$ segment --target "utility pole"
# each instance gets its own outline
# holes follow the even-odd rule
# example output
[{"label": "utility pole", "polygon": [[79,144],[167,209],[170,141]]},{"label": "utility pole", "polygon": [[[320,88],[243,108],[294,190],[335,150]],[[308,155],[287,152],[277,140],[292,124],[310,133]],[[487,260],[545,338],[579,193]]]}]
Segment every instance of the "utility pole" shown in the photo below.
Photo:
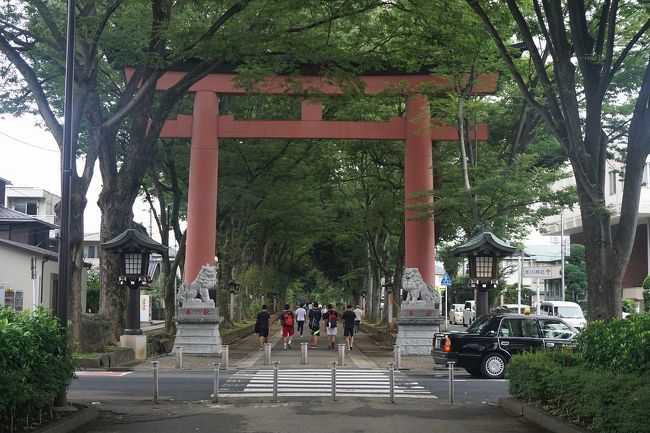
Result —
[{"label": "utility pole", "polygon": [[560,301],[564,301],[564,295],[565,297],[564,288],[564,256],[566,253],[564,243],[564,213],[560,213],[560,267],[561,265],[560,272],[562,278],[560,282]]},{"label": "utility pole", "polygon": [[523,281],[523,273],[522,266],[523,262],[522,258],[523,254],[523,251],[519,251],[518,262],[518,277],[517,300],[517,310],[518,314],[521,314],[521,293]]},{"label": "utility pole", "polygon": [[[61,237],[59,249],[59,277],[58,294],[56,314],[59,320],[59,325],[64,336],[64,343],[61,349],[61,355],[64,359],[68,358],[67,324],[68,318],[68,292],[70,288],[71,275],[70,256],[70,231],[71,185],[74,154],[72,146],[73,96],[74,72],[75,26],[76,0],[67,0],[67,32],[65,70],[64,101],[64,124],[62,154],[61,221],[60,229]],[[55,405],[59,407],[67,406],[67,389],[65,389],[55,397]]]}]

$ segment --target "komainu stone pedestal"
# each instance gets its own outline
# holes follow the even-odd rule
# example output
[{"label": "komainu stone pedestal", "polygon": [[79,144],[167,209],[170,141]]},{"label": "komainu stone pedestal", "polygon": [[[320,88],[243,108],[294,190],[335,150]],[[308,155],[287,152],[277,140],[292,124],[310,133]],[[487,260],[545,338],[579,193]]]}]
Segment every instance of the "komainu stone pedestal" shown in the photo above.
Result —
[{"label": "komainu stone pedestal", "polygon": [[[190,307],[181,307],[178,315],[173,318],[177,328],[174,346],[182,346],[182,354],[194,354],[217,355],[221,355],[221,340],[219,330],[220,319],[217,308],[212,305],[207,305],[195,304]],[[174,355],[176,351],[175,347],[172,352]]]},{"label": "komainu stone pedestal", "polygon": [[414,355],[430,355],[432,340],[434,333],[439,331],[443,319],[439,316],[439,312],[433,309],[433,305],[427,305],[423,302],[419,301],[415,301],[409,303],[403,304],[397,318],[398,330],[396,345],[400,346],[401,355],[405,356]]},{"label": "komainu stone pedestal", "polygon": [[396,344],[400,346],[401,355],[429,355],[431,351],[431,344],[434,333],[439,331],[442,321],[438,311],[440,298],[431,285],[425,282],[417,268],[406,268],[402,280],[403,290],[407,293],[407,297],[402,303],[397,319],[398,329]]}]

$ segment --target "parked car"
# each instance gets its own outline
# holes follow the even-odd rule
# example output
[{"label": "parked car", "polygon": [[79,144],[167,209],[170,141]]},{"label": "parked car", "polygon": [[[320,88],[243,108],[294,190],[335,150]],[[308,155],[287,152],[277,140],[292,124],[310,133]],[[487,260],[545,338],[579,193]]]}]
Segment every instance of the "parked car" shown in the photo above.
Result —
[{"label": "parked car", "polygon": [[524,304],[504,304],[500,306],[493,309],[492,313],[506,313],[523,314],[527,307],[529,312],[532,311],[531,306]]},{"label": "parked car", "polygon": [[465,326],[468,326],[475,320],[476,316],[476,304],[474,300],[469,300],[464,303],[463,318],[462,324]]},{"label": "parked car", "polygon": [[449,312],[449,323],[452,324],[462,324],[463,322],[463,314],[464,304],[452,304],[450,309]]},{"label": "parked car", "polygon": [[558,317],[499,313],[481,316],[464,332],[436,332],[433,337],[431,354],[435,363],[445,365],[450,361],[454,361],[456,367],[463,368],[472,375],[487,378],[504,378],[506,366],[513,355],[526,351],[532,351],[548,348],[575,347],[575,337],[578,331],[568,323]]},{"label": "parked car", "polygon": [[579,304],[573,302],[561,301],[543,301],[540,305],[540,314],[545,314],[558,317],[563,319],[568,323],[577,329],[580,330],[586,325],[587,321]]}]

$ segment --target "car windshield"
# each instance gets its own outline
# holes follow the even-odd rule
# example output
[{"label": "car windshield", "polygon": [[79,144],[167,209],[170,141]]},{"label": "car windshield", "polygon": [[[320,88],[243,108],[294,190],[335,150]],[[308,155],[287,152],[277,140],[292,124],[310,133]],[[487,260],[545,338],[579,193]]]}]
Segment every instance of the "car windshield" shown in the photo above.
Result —
[{"label": "car windshield", "polygon": [[578,307],[572,306],[560,306],[556,307],[557,311],[557,316],[561,318],[583,318],[582,310]]},{"label": "car windshield", "polygon": [[477,319],[467,328],[467,332],[475,334],[484,335],[495,327],[489,325],[491,321],[492,317],[490,316],[482,316]]}]

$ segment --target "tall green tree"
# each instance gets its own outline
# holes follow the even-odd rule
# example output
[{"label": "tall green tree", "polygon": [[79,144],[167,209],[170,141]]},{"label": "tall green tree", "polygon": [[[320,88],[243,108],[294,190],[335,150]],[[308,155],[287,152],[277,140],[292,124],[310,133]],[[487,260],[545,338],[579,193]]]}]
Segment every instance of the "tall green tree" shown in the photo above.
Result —
[{"label": "tall green tree", "polygon": [[[610,0],[589,2],[577,0],[567,2],[546,0],[491,2],[479,0],[467,0],[467,4],[481,19],[524,98],[560,144],[569,160],[575,176],[584,232],[589,283],[589,310],[591,319],[611,319],[621,316],[621,284],[629,259],[636,230],[643,171],[650,148],[650,59],[649,50],[650,6],[642,2]],[[623,200],[616,229],[612,228],[612,211],[606,207],[605,184],[608,174],[608,159],[618,145],[622,150],[621,159],[625,173]],[[540,79],[532,85],[526,81],[522,64],[516,60],[521,54],[520,48],[525,50],[526,70],[533,67]],[[518,42],[513,47],[513,29]]]},{"label": "tall green tree", "polygon": [[564,270],[565,274],[565,281],[566,289],[565,293],[567,298],[574,302],[577,302],[584,299],[587,292],[588,285],[585,247],[579,244],[572,244],[570,247],[570,254],[566,257],[566,261]]}]

